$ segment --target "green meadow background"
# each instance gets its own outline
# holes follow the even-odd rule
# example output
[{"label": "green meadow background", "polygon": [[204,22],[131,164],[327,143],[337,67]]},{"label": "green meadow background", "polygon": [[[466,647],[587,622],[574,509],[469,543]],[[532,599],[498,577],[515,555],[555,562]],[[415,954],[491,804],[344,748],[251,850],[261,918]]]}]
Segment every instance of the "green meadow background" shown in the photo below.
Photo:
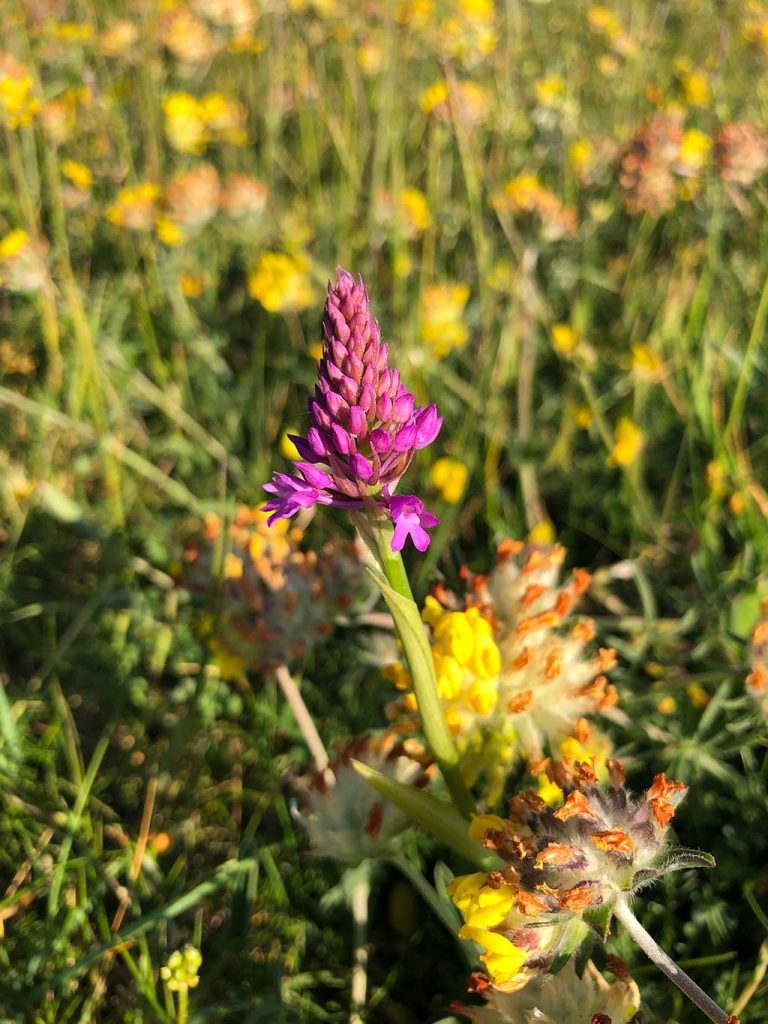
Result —
[{"label": "green meadow background", "polygon": [[[304,427],[305,392],[313,385],[325,285],[339,264],[363,276],[393,360],[420,401],[436,401],[445,422],[437,442],[411,467],[410,485],[443,520],[426,555],[407,557],[420,598],[437,579],[455,583],[462,565],[487,571],[501,537],[561,542],[595,577],[591,603],[600,642],[618,649],[617,685],[626,722],[611,735],[638,789],[660,770],[691,787],[674,825],[681,844],[714,852],[715,870],[671,875],[643,901],[644,924],[722,1005],[744,999],[743,1022],[768,1018],[768,754],[765,710],[746,693],[750,635],[768,588],[768,478],[766,318],[768,314],[768,8],[761,2],[522,0],[133,0],[7,0],[0,9],[0,741],[0,1014],[8,1022],[172,1022],[183,1018],[159,970],[187,942],[201,948],[200,984],[189,993],[192,1021],[347,1021],[352,943],[349,872],[312,854],[294,818],[291,778],[309,767],[301,738],[269,672],[226,677],[198,604],[183,585],[184,544],[204,534],[206,518],[263,502],[262,483],[292,455],[285,431]],[[464,991],[464,968],[455,941],[396,870],[372,868],[368,1022],[418,1024],[445,1018]],[[343,628],[295,667],[326,743],[379,726],[393,687],[378,671],[365,630]],[[642,990],[644,1021],[701,1020],[630,946],[618,944]],[[305,532],[310,547],[349,530],[340,513],[318,514]],[[404,848],[427,872],[446,853],[411,833]]]}]

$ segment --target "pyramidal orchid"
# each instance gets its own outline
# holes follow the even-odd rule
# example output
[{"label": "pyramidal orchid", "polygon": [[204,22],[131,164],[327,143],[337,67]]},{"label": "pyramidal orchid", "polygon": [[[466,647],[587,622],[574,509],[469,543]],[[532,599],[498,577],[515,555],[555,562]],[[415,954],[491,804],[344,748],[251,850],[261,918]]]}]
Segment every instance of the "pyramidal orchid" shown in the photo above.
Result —
[{"label": "pyramidal orchid", "polygon": [[310,425],[306,436],[290,435],[302,459],[294,463],[294,473],[277,473],[264,489],[272,496],[263,509],[271,513],[269,522],[294,515],[300,509],[320,505],[383,513],[394,525],[392,550],[400,550],[408,536],[422,552],[430,544],[426,530],[440,522],[415,495],[396,496],[392,495],[417,450],[427,447],[436,437],[443,423],[434,404],[419,408],[401,380],[397,369],[388,367],[388,345],[382,341],[377,321],[371,316],[366,286],[342,268],[338,268],[335,287],[329,282],[322,323],[323,347],[314,394],[307,400]]}]

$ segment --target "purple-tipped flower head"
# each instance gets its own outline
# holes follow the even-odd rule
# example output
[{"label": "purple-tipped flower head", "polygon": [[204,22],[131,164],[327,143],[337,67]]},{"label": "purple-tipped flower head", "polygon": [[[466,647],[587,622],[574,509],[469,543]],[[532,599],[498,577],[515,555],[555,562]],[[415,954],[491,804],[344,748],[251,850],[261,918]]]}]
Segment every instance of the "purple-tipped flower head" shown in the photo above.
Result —
[{"label": "purple-tipped flower head", "polygon": [[[388,367],[388,346],[382,341],[378,324],[370,313],[368,295],[361,278],[357,283],[349,272],[338,267],[336,287],[329,283],[323,318],[323,354],[318,367],[319,376],[313,396],[308,401],[310,424],[306,437],[291,437],[304,461],[294,464],[299,475],[277,474],[265,489],[274,496],[264,508],[273,513],[272,519],[292,516],[299,508],[320,504],[359,509],[371,503],[393,515],[393,503],[406,500],[389,497],[417,451],[433,442],[443,424],[435,405],[416,407],[413,395],[402,384],[398,370]],[[436,525],[435,517],[426,512],[421,520],[424,525]],[[423,507],[418,498],[410,496],[411,501]]]}]

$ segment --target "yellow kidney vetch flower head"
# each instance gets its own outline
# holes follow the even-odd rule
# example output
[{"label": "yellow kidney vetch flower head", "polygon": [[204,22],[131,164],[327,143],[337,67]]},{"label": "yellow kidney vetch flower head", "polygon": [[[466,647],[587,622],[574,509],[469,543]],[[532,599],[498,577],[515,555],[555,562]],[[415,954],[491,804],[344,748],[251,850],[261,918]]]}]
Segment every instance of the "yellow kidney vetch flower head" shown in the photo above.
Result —
[{"label": "yellow kidney vetch flower head", "polygon": [[199,155],[205,148],[209,135],[203,106],[197,98],[188,93],[178,92],[166,97],[163,101],[164,125],[165,134],[171,146],[179,152]]},{"label": "yellow kidney vetch flower head", "polygon": [[261,255],[248,275],[248,291],[251,296],[259,301],[264,308],[270,312],[296,311],[311,305],[314,300],[314,294],[308,274],[308,261],[305,256],[274,252],[266,252]]},{"label": "yellow kidney vetch flower head", "polygon": [[135,185],[127,186],[120,189],[115,202],[107,210],[105,216],[110,223],[136,231],[148,231],[152,229],[156,218],[161,191],[157,184],[150,182],[140,182]]},{"label": "yellow kidney vetch flower head", "polygon": [[464,320],[464,310],[470,295],[469,286],[463,283],[445,282],[427,286],[422,293],[420,301],[420,337],[439,359],[446,356],[454,349],[459,348],[466,344],[469,334],[468,328]]},{"label": "yellow kidney vetch flower head", "polygon": [[426,197],[419,189],[408,187],[399,194],[399,209],[404,222],[405,232],[408,237],[416,237],[421,234],[431,225],[432,221]]},{"label": "yellow kidney vetch flower head", "polygon": [[642,450],[645,438],[643,433],[631,417],[622,416],[617,425],[615,435],[615,441],[608,460],[610,465],[626,467],[635,462]]},{"label": "yellow kidney vetch flower head", "polygon": [[0,120],[9,128],[14,129],[30,124],[34,115],[40,108],[40,102],[34,95],[34,81],[27,68],[10,53],[0,53]]},{"label": "yellow kidney vetch flower head", "polygon": [[85,165],[70,159],[62,161],[61,168],[61,172],[71,183],[77,189],[83,191],[89,191],[93,182],[93,176],[91,170]]},{"label": "yellow kidney vetch flower head", "polygon": [[457,459],[446,457],[441,457],[434,462],[430,470],[430,481],[440,492],[443,499],[450,504],[457,504],[463,495],[468,477],[468,469],[466,465]]}]

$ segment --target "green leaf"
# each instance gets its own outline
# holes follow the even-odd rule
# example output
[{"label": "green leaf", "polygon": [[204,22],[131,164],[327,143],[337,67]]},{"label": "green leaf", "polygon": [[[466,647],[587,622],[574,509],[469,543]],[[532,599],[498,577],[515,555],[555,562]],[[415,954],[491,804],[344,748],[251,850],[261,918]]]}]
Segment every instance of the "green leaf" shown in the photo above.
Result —
[{"label": "green leaf", "polygon": [[714,868],[716,864],[715,858],[710,854],[703,851],[685,848],[677,848],[672,850],[660,869],[663,874],[673,871],[685,870],[691,868]]},{"label": "green leaf", "polygon": [[493,853],[487,850],[470,838],[465,820],[452,805],[420,790],[391,778],[360,762],[352,760],[353,766],[378,792],[394,804],[416,823],[436,838],[447,845],[466,860],[487,871],[503,867],[501,860]]}]

